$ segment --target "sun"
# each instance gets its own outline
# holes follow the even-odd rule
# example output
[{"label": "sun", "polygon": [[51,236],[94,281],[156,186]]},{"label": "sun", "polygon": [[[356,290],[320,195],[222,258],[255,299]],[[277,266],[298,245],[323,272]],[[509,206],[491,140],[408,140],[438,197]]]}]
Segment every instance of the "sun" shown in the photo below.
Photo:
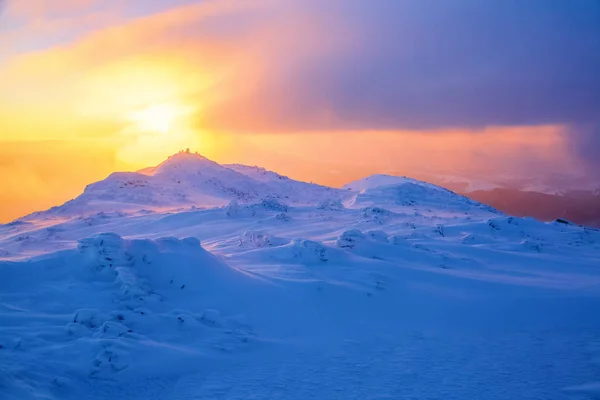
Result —
[{"label": "sun", "polygon": [[128,119],[141,131],[158,132],[163,134],[169,132],[171,129],[175,120],[186,112],[180,107],[168,104],[156,104],[132,112],[128,115]]},{"label": "sun", "polygon": [[171,155],[182,149],[188,148],[205,153],[210,153],[213,146],[212,136],[194,126],[194,116],[199,108],[185,105],[181,103],[171,102],[173,103],[157,103],[125,113],[125,117],[127,122],[116,139],[116,156],[121,161],[137,167],[145,167],[158,164]]}]

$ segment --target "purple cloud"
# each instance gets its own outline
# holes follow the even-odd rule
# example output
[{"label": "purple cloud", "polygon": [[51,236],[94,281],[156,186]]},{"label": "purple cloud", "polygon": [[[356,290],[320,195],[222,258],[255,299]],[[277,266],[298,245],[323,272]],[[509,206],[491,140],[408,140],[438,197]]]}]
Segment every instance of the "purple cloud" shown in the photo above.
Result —
[{"label": "purple cloud", "polygon": [[[292,43],[268,54],[272,61],[268,77],[256,85],[256,92],[245,96],[241,103],[252,97],[261,100],[252,115],[234,115],[238,104],[227,104],[213,116],[213,122],[229,129],[276,129],[280,131],[371,129],[408,129],[479,128],[490,126],[557,124],[573,127],[571,136],[574,148],[584,159],[593,160],[600,151],[599,127],[600,99],[600,2],[593,0],[568,1],[564,0],[458,0],[448,1],[426,0],[368,0],[323,1],[309,0],[302,3],[302,8],[317,15],[321,25],[316,27],[322,36],[322,43],[336,42],[328,49],[317,54],[296,51]],[[296,41],[305,32],[297,32]]]}]

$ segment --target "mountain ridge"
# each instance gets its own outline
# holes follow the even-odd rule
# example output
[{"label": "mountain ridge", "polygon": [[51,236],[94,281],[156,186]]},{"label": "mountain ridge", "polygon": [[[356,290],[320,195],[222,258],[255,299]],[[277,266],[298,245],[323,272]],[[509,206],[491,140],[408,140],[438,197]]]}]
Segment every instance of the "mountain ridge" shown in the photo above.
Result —
[{"label": "mountain ridge", "polygon": [[336,188],[295,180],[258,166],[249,166],[238,164],[219,164],[197,153],[181,152],[171,156],[155,167],[149,167],[133,172],[114,172],[103,180],[88,184],[81,195],[63,204],[44,211],[35,212],[21,219],[28,219],[54,215],[60,216],[81,215],[86,209],[89,213],[108,212],[132,212],[140,209],[151,210],[174,210],[190,207],[224,207],[232,201],[240,203],[258,203],[265,200],[274,200],[293,205],[314,205],[340,202],[355,205],[356,197],[351,201],[347,200],[357,192],[376,191],[385,186],[396,187],[406,185],[435,192],[444,192],[448,197],[461,196],[439,186],[411,178],[377,174],[354,181],[341,188]]}]

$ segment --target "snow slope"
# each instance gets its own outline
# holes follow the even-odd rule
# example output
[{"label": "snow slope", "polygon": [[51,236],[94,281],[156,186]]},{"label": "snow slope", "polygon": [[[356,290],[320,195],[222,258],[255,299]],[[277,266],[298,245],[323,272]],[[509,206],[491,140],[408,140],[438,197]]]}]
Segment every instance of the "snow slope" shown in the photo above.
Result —
[{"label": "snow slope", "polygon": [[62,206],[0,226],[0,295],[0,399],[344,399],[592,399],[600,396],[600,231],[560,221],[549,223],[507,216],[487,206],[434,185],[408,178],[373,176],[336,189],[299,182],[256,167],[219,165],[198,155],[179,153],[159,166],[134,173],[121,173],[89,186],[81,196]]}]

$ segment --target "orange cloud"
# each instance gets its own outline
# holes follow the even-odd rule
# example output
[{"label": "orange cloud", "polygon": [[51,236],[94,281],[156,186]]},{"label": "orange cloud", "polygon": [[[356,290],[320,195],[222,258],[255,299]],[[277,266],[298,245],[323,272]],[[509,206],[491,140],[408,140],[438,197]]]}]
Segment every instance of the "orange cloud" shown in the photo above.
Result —
[{"label": "orange cloud", "polygon": [[424,173],[443,172],[469,176],[474,174],[496,176],[503,174],[511,175],[560,173],[566,170],[577,171],[580,166],[565,150],[564,128],[559,126],[540,126],[536,127],[491,127],[481,130],[442,130],[433,132],[405,131],[376,131],[320,132],[280,135],[267,134],[237,135],[235,145],[222,160],[226,162],[239,162],[264,165],[304,179],[315,180],[328,184],[339,185],[372,173],[391,173],[418,176]]},{"label": "orange cloud", "polygon": [[[256,92],[269,76],[274,61],[271,57],[274,51],[284,54],[286,48],[293,49],[293,53],[317,56],[325,41],[313,15],[304,15],[292,7],[284,7],[281,1],[221,1],[191,4],[92,33],[72,44],[12,58],[0,71],[0,82],[13,104],[21,99],[26,104],[60,104],[66,111],[92,113],[118,113],[122,107],[140,107],[152,102],[174,99],[201,104],[202,111],[200,120],[205,125],[214,125],[218,118],[232,119],[233,115],[223,116],[217,111],[227,104],[237,104],[236,114],[247,117],[251,106],[256,112]],[[264,118],[270,104],[264,103],[262,113],[253,112],[257,119]],[[238,21],[240,13],[247,15]],[[291,61],[275,60],[284,64]]]}]

